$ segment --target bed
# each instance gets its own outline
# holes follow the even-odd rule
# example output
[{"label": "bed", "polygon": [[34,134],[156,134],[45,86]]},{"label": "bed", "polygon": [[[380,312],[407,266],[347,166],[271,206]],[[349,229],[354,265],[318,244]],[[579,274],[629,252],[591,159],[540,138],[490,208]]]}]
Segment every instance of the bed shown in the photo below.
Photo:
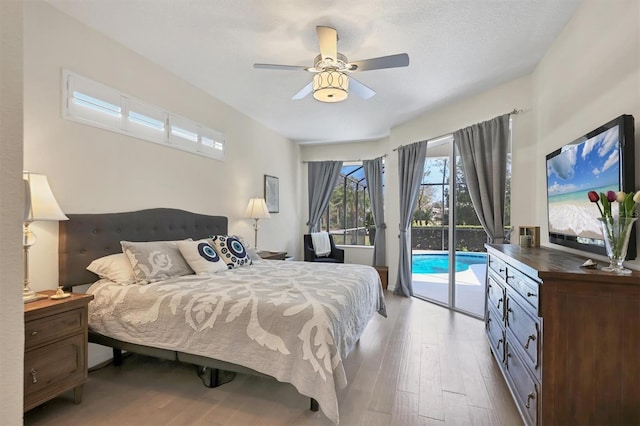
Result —
[{"label": "bed", "polygon": [[316,401],[323,413],[336,424],[339,420],[336,391],[347,385],[343,362],[356,343],[370,319],[376,313],[386,316],[385,304],[379,276],[374,268],[360,265],[258,260],[251,265],[218,272],[207,276],[191,275],[145,284],[120,285],[98,277],[85,269],[95,259],[121,252],[120,241],[173,241],[191,238],[195,240],[227,234],[227,217],[202,215],[174,209],[152,209],[134,212],[99,214],[68,214],[69,221],[61,222],[59,243],[60,281],[66,287],[93,283],[89,290],[95,297],[89,308],[89,341],[114,348],[114,355],[123,350],[184,362],[218,370],[265,375],[293,385],[302,394]]}]

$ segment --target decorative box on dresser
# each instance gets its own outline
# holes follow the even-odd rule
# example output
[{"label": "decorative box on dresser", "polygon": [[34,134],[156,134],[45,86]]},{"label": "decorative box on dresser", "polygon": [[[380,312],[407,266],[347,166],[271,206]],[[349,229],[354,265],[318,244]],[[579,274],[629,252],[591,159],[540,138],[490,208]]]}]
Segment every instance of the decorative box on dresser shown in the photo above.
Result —
[{"label": "decorative box on dresser", "polygon": [[580,267],[586,258],[547,248],[522,248],[517,245],[487,245],[487,285],[485,318],[487,335],[492,350],[524,420],[527,425],[640,425],[640,271],[624,276]]},{"label": "decorative box on dresser", "polygon": [[[87,347],[88,329],[87,325],[88,303],[93,299],[93,295],[72,293],[70,297],[58,300],[46,299],[24,304],[25,338],[24,377],[24,412],[49,400],[68,390],[73,389],[75,403],[81,403],[83,386],[88,377],[87,360]],[[44,294],[51,295],[56,291],[45,291]]]}]

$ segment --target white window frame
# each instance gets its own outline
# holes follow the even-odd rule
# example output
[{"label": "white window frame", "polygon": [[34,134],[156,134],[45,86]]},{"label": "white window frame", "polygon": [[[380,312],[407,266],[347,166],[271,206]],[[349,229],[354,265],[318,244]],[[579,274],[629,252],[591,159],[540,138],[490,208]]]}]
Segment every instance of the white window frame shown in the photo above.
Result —
[{"label": "white window frame", "polygon": [[[224,133],[208,127],[187,118],[172,113],[164,109],[67,70],[63,68],[62,77],[62,114],[65,119],[126,135],[224,162],[226,143]],[[131,118],[131,113],[138,115],[139,119]],[[182,131],[182,136],[173,129]],[[163,123],[160,129],[158,123]],[[104,106],[99,105],[104,102]]]}]

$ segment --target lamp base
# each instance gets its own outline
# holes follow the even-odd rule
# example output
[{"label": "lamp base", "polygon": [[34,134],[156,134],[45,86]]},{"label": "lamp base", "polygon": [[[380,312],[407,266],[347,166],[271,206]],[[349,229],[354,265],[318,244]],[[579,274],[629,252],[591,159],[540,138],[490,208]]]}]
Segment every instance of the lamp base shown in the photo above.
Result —
[{"label": "lamp base", "polygon": [[46,297],[48,296],[39,294],[29,289],[30,288],[27,288],[23,289],[23,303],[27,303],[48,298]]}]

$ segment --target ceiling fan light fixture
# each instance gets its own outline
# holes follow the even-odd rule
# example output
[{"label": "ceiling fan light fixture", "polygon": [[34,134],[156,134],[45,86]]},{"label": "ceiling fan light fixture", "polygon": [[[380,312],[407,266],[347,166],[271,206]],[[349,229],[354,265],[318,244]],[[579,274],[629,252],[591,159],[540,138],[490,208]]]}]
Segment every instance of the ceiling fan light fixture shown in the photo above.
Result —
[{"label": "ceiling fan light fixture", "polygon": [[334,70],[327,70],[315,74],[313,78],[313,95],[316,100],[330,103],[343,101],[348,98],[349,77],[347,74]]}]

